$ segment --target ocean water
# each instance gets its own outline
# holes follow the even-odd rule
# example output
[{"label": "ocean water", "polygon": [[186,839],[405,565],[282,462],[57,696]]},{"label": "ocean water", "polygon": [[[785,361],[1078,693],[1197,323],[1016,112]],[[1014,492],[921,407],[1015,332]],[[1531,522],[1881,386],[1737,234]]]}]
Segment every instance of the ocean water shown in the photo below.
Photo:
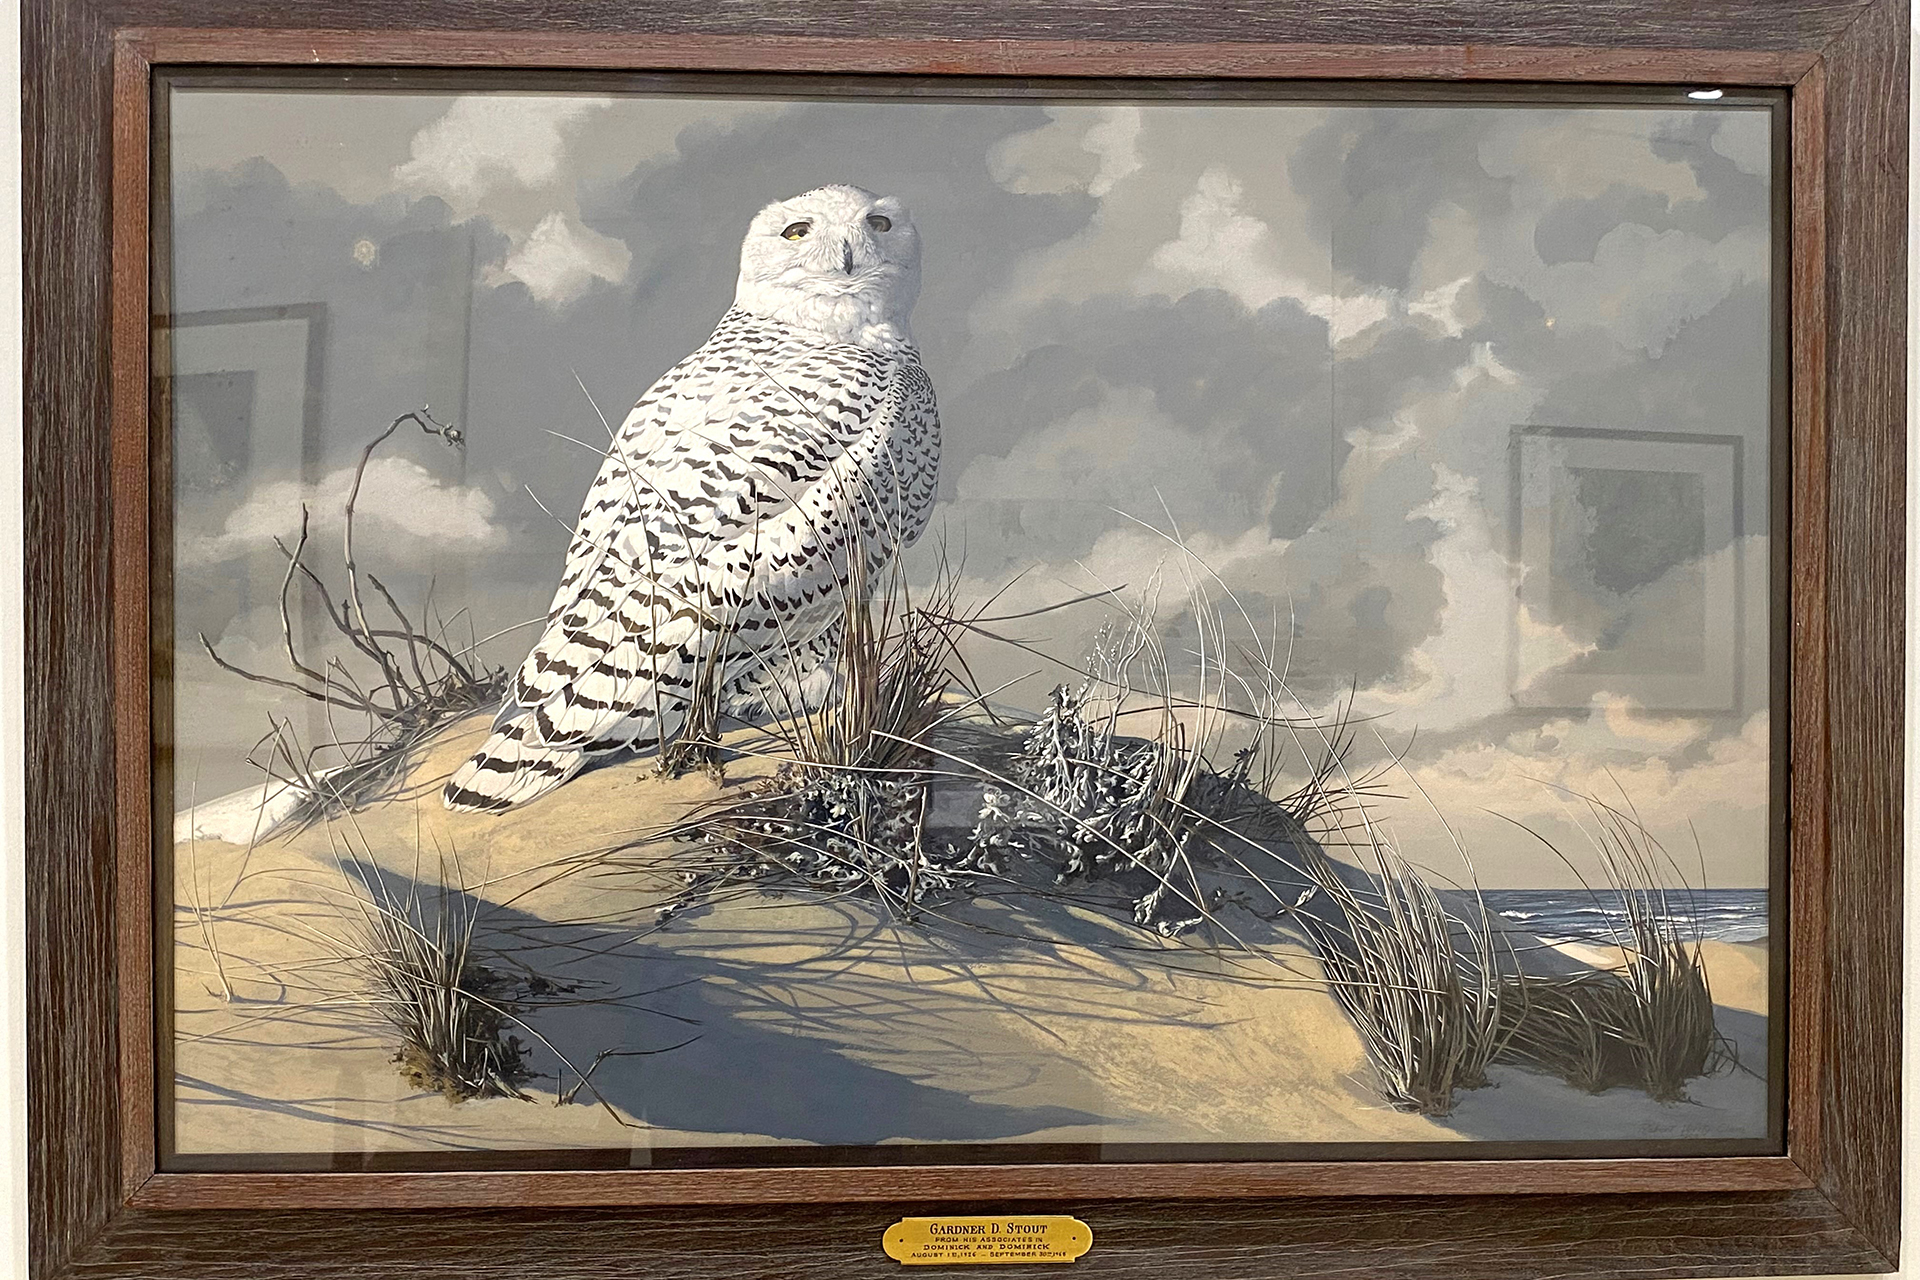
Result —
[{"label": "ocean water", "polygon": [[[1626,905],[1621,892],[1612,890],[1559,889],[1551,890],[1485,890],[1481,895],[1487,907],[1519,928],[1553,942],[1569,941],[1607,944],[1625,936]],[[1670,891],[1665,894],[1666,914],[1680,926],[1681,936],[1728,942],[1752,942],[1769,936],[1767,890],[1710,889]]]}]

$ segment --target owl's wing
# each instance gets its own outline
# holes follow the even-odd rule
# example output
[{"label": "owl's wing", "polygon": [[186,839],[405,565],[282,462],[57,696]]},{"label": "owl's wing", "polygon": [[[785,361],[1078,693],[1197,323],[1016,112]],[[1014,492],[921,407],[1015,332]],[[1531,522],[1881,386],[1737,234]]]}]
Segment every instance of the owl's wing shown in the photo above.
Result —
[{"label": "owl's wing", "polygon": [[661,376],[639,399],[616,432],[611,432],[605,458],[583,501],[559,584],[548,610],[550,621],[574,598],[582,581],[601,561],[611,538],[648,500],[636,475],[644,470],[646,459],[669,438],[673,425],[703,400],[696,386],[691,398],[685,389],[702,353],[697,351]]},{"label": "owl's wing", "polygon": [[[746,355],[699,381],[704,396],[689,395],[688,380],[655,403],[656,423],[634,434],[634,448],[611,454],[588,501],[547,630],[518,669],[511,706],[531,714],[530,738],[543,745],[608,750],[607,736],[622,729],[622,740],[677,734],[700,654],[769,573],[796,568],[777,546],[761,545],[755,533],[770,526],[788,531],[778,542],[789,542],[829,514],[889,505],[866,467],[843,465],[866,437],[884,435],[910,397],[901,392],[921,370],[857,348],[835,347],[761,358]],[[861,524],[898,525],[893,513],[867,513]]]}]

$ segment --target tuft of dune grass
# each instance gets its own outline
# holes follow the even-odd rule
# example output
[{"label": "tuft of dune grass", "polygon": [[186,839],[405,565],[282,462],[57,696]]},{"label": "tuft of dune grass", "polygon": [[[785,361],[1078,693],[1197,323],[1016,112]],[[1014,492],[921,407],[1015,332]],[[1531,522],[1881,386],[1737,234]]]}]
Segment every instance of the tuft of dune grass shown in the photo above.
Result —
[{"label": "tuft of dune grass", "polygon": [[871,899],[901,919],[911,919],[925,902],[957,892],[960,881],[982,869],[982,860],[969,851],[933,846],[925,836],[934,761],[926,746],[935,731],[971,704],[953,697],[966,684],[955,655],[954,633],[963,623],[953,610],[952,574],[943,566],[927,596],[917,601],[897,563],[870,586],[858,556],[839,581],[841,641],[831,675],[831,697],[809,706],[802,694],[813,672],[799,670],[790,657],[767,697],[774,717],[765,730],[769,753],[781,762],[771,778],[709,804],[647,843],[677,845],[685,888],[658,911],[663,921],[738,885],[787,885]]},{"label": "tuft of dune grass", "polygon": [[1376,844],[1376,889],[1356,889],[1324,854],[1308,859],[1315,885],[1334,911],[1302,917],[1335,998],[1355,1027],[1387,1101],[1396,1108],[1434,1117],[1451,1113],[1458,1093],[1486,1086],[1488,1067],[1505,1046],[1509,1033],[1502,1020],[1504,990],[1496,967],[1494,941],[1486,918],[1462,919],[1447,910],[1431,886],[1383,837]]},{"label": "tuft of dune grass", "polygon": [[[1594,973],[1559,979],[1515,979],[1525,990],[1513,1020],[1512,1057],[1524,1064],[1555,1074],[1592,1093],[1619,1085],[1633,1086],[1666,1103],[1685,1100],[1687,1081],[1727,1071],[1738,1059],[1731,1042],[1719,1032],[1697,927],[1684,922],[1698,918],[1682,868],[1627,803],[1617,807],[1589,794],[1567,793],[1587,811],[1586,831],[1602,885],[1582,884],[1595,901],[1619,903],[1621,922],[1587,941],[1619,949],[1621,963]],[[1570,868],[1575,865],[1568,855],[1538,832],[1522,827]]]},{"label": "tuft of dune grass", "polygon": [[363,1001],[396,1041],[393,1060],[410,1084],[456,1102],[498,1095],[526,1099],[519,1086],[533,1077],[523,1042],[509,1030],[519,1019],[512,983],[482,960],[474,945],[479,899],[447,884],[443,865],[439,884],[425,891],[416,877],[397,889],[372,861],[356,861],[341,868],[351,888],[338,908],[341,920],[336,951],[360,980]]}]

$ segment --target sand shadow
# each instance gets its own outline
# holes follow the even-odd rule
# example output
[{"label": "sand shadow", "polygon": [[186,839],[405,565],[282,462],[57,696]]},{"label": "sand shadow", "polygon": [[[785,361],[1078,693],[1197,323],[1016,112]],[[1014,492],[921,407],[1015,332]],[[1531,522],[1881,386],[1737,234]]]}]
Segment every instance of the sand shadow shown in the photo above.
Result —
[{"label": "sand shadow", "polygon": [[[546,991],[514,1006],[541,1088],[564,1092],[590,1070],[590,1088],[575,1089],[573,1106],[606,1103],[650,1127],[832,1145],[870,1145],[890,1140],[987,1141],[1100,1122],[1102,1117],[1070,1106],[1010,1106],[927,1082],[939,1058],[991,1055],[993,1048],[939,1040],[938,1025],[975,1005],[1000,998],[971,968],[992,949],[910,937],[848,905],[815,916],[805,927],[732,928],[690,947],[680,937],[618,926],[565,924],[448,891],[450,909],[476,912],[475,953],[501,972],[538,975]],[[896,1029],[908,1022],[927,1030],[927,1046],[903,1070],[860,1058],[862,1024]],[[890,976],[861,962],[890,948],[904,949],[900,962],[939,981]],[[438,886],[415,886],[389,870],[382,873],[386,893],[437,900]],[[1065,993],[1047,1016],[1102,1017],[1097,997],[1071,1005]],[[1117,998],[1105,1016],[1126,1016],[1126,1001]],[[784,961],[766,957],[773,947],[796,958]]]}]

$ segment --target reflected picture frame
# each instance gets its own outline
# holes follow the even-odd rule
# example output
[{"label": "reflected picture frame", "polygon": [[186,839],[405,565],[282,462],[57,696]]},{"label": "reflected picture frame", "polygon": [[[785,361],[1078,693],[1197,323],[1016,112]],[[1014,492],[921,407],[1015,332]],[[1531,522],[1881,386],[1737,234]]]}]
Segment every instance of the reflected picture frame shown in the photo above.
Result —
[{"label": "reflected picture frame", "polygon": [[[1738,436],[1542,427],[1516,429],[1513,440],[1514,562],[1521,576],[1511,628],[1512,690],[1517,705],[1569,709],[1588,706],[1597,695],[1622,694],[1648,710],[1723,715],[1738,710],[1742,677],[1742,632],[1765,625],[1765,580],[1755,592],[1745,580],[1742,497],[1742,439]],[[1619,624],[1632,625],[1633,596],[1673,571],[1690,572],[1688,597],[1697,597],[1700,616],[1688,629],[1698,638],[1687,653],[1650,655],[1635,669],[1622,669],[1623,654],[1609,655],[1611,663],[1557,664],[1537,641],[1537,627],[1552,627],[1567,603],[1555,595],[1573,592],[1591,604],[1601,596]],[[1673,510],[1677,525],[1665,535],[1674,543],[1632,582],[1596,583],[1592,547],[1600,539],[1628,534],[1624,496],[1635,490],[1616,482],[1608,500],[1582,503],[1581,480],[1595,474],[1660,486],[1642,495],[1649,511]],[[1728,552],[1705,563],[1683,565],[1680,559],[1704,560],[1697,548],[1710,545]],[[1707,669],[1708,652],[1729,653],[1735,660],[1722,670]],[[1745,616],[1749,606],[1763,609],[1757,620]]]},{"label": "reflected picture frame", "polygon": [[[1838,11],[1795,3],[1698,12],[1627,3],[1542,29],[1481,4],[1351,15],[1313,4],[1255,19],[1182,6],[1182,41],[1159,39],[1165,7],[1096,28],[1073,14],[990,8],[975,22],[902,17],[894,35],[853,4],[822,7],[833,37],[787,31],[792,15],[730,13],[723,30],[695,12],[590,10],[591,34],[462,29],[459,4],[429,4],[398,25],[275,30],[266,11],[233,5],[162,30],[104,4],[29,13],[27,54],[35,79],[28,171],[29,744],[30,916],[35,1264],[39,1274],[203,1275],[216,1258],[270,1257],[294,1274],[329,1275],[433,1259],[439,1274],[590,1274],[611,1255],[692,1275],[735,1273],[775,1238],[794,1275],[892,1274],[879,1234],[903,1213],[1033,1208],[1075,1213],[1094,1227],[1095,1249],[1074,1265],[1107,1275],[1145,1266],[1193,1275],[1481,1272],[1591,1275],[1867,1273],[1898,1259],[1900,743],[1906,35],[1905,5],[1877,2]],[[1782,1154],[1636,1158],[459,1172],[171,1173],[156,1167],[153,832],[172,819],[151,788],[153,505],[167,495],[151,469],[153,85],[166,68],[317,66],[372,84],[427,67],[511,85],[515,73],[663,72],[1057,78],[1096,98],[1154,79],[1386,82],[1443,96],[1449,84],[1688,84],[1784,88],[1789,106],[1787,526],[1774,541],[1792,591],[1777,607],[1787,640],[1786,1124]],[[1604,466],[1627,441],[1576,440],[1543,423],[1514,439],[1523,565],[1539,547],[1551,578],[1554,473]],[[1702,520],[1737,534],[1738,474],[1713,460],[1724,443],[1702,438],[1633,469],[1697,478]],[[1703,626],[1744,626],[1745,575],[1737,566]],[[1527,535],[1527,457],[1545,444],[1537,523]],[[1715,711],[1719,689],[1653,693],[1686,711]],[[1584,701],[1572,686],[1538,691],[1544,707]]]}]

